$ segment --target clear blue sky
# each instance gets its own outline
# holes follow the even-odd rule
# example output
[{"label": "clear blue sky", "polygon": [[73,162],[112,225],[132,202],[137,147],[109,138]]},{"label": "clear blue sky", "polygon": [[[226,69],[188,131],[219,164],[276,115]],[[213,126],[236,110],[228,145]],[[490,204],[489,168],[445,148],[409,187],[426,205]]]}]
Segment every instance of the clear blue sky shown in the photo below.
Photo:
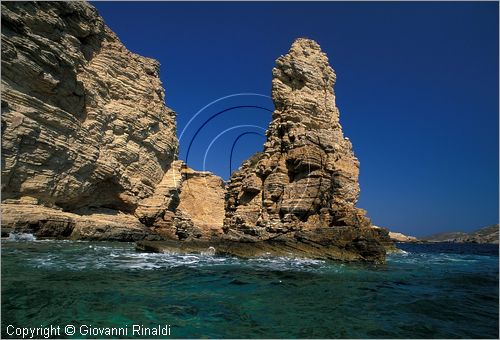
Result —
[{"label": "clear blue sky", "polygon": [[[319,3],[236,3],[92,2],[107,23],[131,51],[160,60],[161,77],[166,90],[166,103],[178,113],[178,136],[195,113],[214,100],[235,93],[248,92],[270,95],[272,70],[276,58],[286,53],[295,37],[308,37],[316,40],[327,54],[337,74],[336,95],[345,134],[350,138],[361,164],[361,196],[358,205],[366,210],[375,224],[417,236],[448,230],[469,230],[498,222],[499,155],[498,2],[345,3],[341,2]],[[204,155],[210,143],[214,141],[207,154],[205,168],[227,179],[229,174],[229,156],[232,143],[241,133],[250,132],[238,139],[232,164],[233,169],[256,151],[261,151],[264,138],[258,126],[266,128],[271,116],[270,111],[254,108],[239,108],[222,113],[207,124],[193,141],[187,164],[196,169],[203,169]],[[198,128],[215,113],[236,106],[259,106],[273,110],[270,98],[255,96],[239,96],[220,101],[204,110],[187,128],[181,140],[180,158],[185,160],[188,146]]]}]

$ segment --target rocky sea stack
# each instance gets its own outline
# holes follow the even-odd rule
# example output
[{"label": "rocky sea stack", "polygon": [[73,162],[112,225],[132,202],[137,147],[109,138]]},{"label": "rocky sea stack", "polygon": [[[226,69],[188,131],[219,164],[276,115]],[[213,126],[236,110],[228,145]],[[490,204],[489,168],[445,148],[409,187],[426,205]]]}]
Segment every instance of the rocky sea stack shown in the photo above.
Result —
[{"label": "rocky sea stack", "polygon": [[383,256],[384,250],[379,241],[381,236],[385,238],[384,230],[372,228],[364,210],[355,207],[359,194],[359,161],[354,155],[351,142],[343,134],[333,88],[336,78],[326,55],[314,40],[300,38],[295,41],[287,54],[277,59],[276,66],[273,70],[272,96],[275,106],[263,152],[255,155],[230,177],[226,194],[226,216],[224,227],[228,236],[234,239],[251,241],[268,240],[279,240],[331,247],[333,253],[338,248],[346,258],[369,258]]},{"label": "rocky sea stack", "polygon": [[293,44],[288,54],[279,58],[273,71],[273,100],[275,105],[272,120],[266,133],[267,137],[263,152],[257,153],[234,172],[226,186],[225,205],[224,234],[206,241],[174,242],[139,242],[138,247],[143,250],[164,251],[202,252],[210,249],[217,254],[230,254],[245,257],[268,255],[288,255],[351,261],[356,260],[384,262],[386,249],[392,246],[387,230],[373,226],[365,211],[356,207],[359,194],[359,163],[352,150],[352,144],[343,134],[333,88],[336,76],[320,46],[314,40],[299,38]]},{"label": "rocky sea stack", "polygon": [[356,207],[359,191],[359,163],[353,153],[351,142],[343,135],[333,90],[335,74],[317,43],[308,39],[296,39],[288,54],[279,58],[273,72],[273,97],[275,108],[263,152],[256,154],[234,173],[227,184],[211,173],[192,170],[178,158],[175,113],[165,105],[157,61],[139,56],[127,50],[90,4],[78,2],[2,2],[2,233],[30,232],[38,236],[96,240],[138,241],[138,249],[158,251],[205,251],[242,256],[286,255],[343,260],[385,261],[385,249],[391,242],[385,229],[373,228],[364,211]]}]

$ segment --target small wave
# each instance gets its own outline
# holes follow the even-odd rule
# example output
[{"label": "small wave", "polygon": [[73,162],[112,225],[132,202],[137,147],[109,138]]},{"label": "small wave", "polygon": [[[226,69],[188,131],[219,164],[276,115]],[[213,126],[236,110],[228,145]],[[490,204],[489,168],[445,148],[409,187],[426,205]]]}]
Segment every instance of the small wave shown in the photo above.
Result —
[{"label": "small wave", "polygon": [[408,256],[412,254],[411,252],[403,250],[404,249],[397,248],[395,249],[387,252],[388,257],[393,255],[398,256]]},{"label": "small wave", "polygon": [[398,262],[405,261],[405,262],[413,260],[415,256],[416,255],[410,252],[401,249],[397,249],[395,250],[387,253],[387,261],[389,262],[393,261]]},{"label": "small wave", "polygon": [[8,239],[11,241],[36,241],[36,237],[32,234],[28,233],[9,233],[9,235]]},{"label": "small wave", "polygon": [[416,253],[406,252],[404,253],[392,253],[387,256],[388,263],[400,263],[413,264],[423,266],[427,266],[431,265],[438,266],[459,265],[476,263],[482,260],[480,255],[463,254],[441,253]]},{"label": "small wave", "polygon": [[206,251],[202,251],[201,254],[204,255],[214,256],[216,253],[216,249],[212,246],[210,246]]},{"label": "small wave", "polygon": [[460,255],[445,253],[440,253],[438,258],[437,256],[436,261],[443,262],[478,262],[478,260],[476,256],[464,255]]},{"label": "small wave", "polygon": [[[324,269],[326,266],[326,261],[322,260],[308,259],[304,258],[288,257],[283,257],[264,256],[246,260],[245,263],[251,266],[256,266],[261,268],[266,269],[281,271],[314,271]],[[336,269],[340,270],[340,267]]]}]

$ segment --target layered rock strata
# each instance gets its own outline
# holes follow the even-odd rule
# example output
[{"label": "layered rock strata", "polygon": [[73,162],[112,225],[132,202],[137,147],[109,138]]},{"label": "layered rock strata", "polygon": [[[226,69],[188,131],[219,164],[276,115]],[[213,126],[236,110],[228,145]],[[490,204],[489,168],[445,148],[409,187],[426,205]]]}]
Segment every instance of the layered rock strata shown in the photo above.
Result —
[{"label": "layered rock strata", "polygon": [[165,168],[175,159],[178,144],[175,132],[175,112],[164,105],[164,93],[159,76],[159,63],[155,60],[139,56],[127,50],[112,31],[108,28],[92,6],[82,2],[4,2],[2,9],[2,200],[29,196],[48,206],[58,206],[70,212],[91,206],[133,212],[140,201],[153,193],[155,185],[163,178]]},{"label": "layered rock strata", "polygon": [[27,197],[3,200],[1,208],[2,220],[2,234],[7,235],[11,232],[27,232],[39,237],[49,237],[88,240],[134,241],[141,240],[171,240],[188,242],[192,240],[213,240],[221,236],[224,216],[224,183],[221,178],[208,172],[196,171],[188,167],[181,161],[174,161],[169,168],[151,196],[141,201],[134,214],[111,209],[90,207],[79,209],[77,213],[63,211],[61,208],[42,206],[38,200]]},{"label": "layered rock strata", "polygon": [[[199,238],[221,229],[224,212],[222,179],[207,173],[194,171],[177,162],[176,113],[165,105],[165,95],[159,76],[159,62],[128,51],[90,4],[83,2],[4,2],[2,6],[2,207],[2,229],[32,232],[39,236],[68,237],[83,239],[133,240],[174,238],[179,239]],[[209,198],[215,203],[197,211],[195,206],[202,206]],[[177,169],[181,173],[173,184],[170,178]],[[152,204],[162,212],[150,215]]]},{"label": "layered rock strata", "polygon": [[1,209],[2,219],[2,236],[7,236],[11,233],[30,233],[37,237],[52,238],[66,238],[80,240],[134,241],[139,240],[163,240],[161,236],[153,233],[132,215],[114,210],[104,209],[95,210],[91,209],[87,210],[87,214],[77,214],[63,211],[59,209],[46,207],[35,201],[24,198],[16,202],[2,203]]},{"label": "layered rock strata", "polygon": [[499,244],[499,227],[498,223],[493,225],[487,226],[471,232],[448,232],[436,234],[424,237],[421,240],[425,242],[442,242],[465,243],[492,244]]},{"label": "layered rock strata", "polygon": [[337,248],[341,258],[359,255],[359,259],[383,259],[385,252],[380,240],[380,230],[370,228],[371,224],[364,211],[355,206],[359,195],[359,161],[354,155],[351,142],[344,136],[339,120],[339,111],[336,106],[333,88],[336,78],[325,54],[317,43],[308,39],[297,39],[287,54],[277,59],[276,66],[273,70],[272,95],[275,107],[263,151],[244,163],[231,177],[227,187],[225,207],[226,213],[224,227],[228,238],[253,242],[281,239],[288,243],[316,243]]},{"label": "layered rock strata", "polygon": [[386,229],[373,226],[363,210],[356,207],[359,194],[359,162],[354,155],[351,143],[343,134],[333,90],[335,74],[317,43],[308,39],[298,39],[293,44],[288,54],[279,58],[273,72],[273,98],[276,108],[266,134],[267,138],[263,152],[258,153],[244,163],[231,177],[226,187],[224,233],[222,237],[208,241],[198,240],[181,244],[170,241],[140,241],[137,248],[145,251],[228,254],[244,257],[265,256],[292,256],[351,261],[361,260],[381,263],[385,260],[386,249],[393,250],[394,246]]}]

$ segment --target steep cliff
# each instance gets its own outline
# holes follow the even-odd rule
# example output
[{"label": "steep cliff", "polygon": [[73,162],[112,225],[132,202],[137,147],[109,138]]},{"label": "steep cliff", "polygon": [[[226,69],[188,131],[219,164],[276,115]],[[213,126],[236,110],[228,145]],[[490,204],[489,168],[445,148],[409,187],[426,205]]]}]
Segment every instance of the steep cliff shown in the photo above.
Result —
[{"label": "steep cliff", "polygon": [[[83,2],[2,2],[2,227],[4,232],[14,230],[32,232],[39,236],[124,240],[172,238],[176,239],[201,238],[221,231],[224,212],[223,208],[224,182],[212,174],[191,170],[177,160],[176,114],[164,104],[164,92],[159,76],[159,62],[129,52],[90,4]],[[209,198],[213,204],[200,209]],[[172,180],[177,168],[179,176]]]},{"label": "steep cliff", "polygon": [[133,213],[140,200],[150,195],[163,176],[165,169],[177,156],[177,139],[175,133],[175,113],[164,104],[164,92],[158,75],[159,65],[157,61],[136,55],[127,50],[112,31],[108,28],[92,6],[82,2],[4,2],[2,6],[2,195],[3,201],[28,196],[47,206],[56,206],[68,211],[91,207],[105,207]]},{"label": "steep cliff", "polygon": [[208,238],[221,233],[224,214],[224,182],[210,173],[194,171],[177,159],[178,141],[175,132],[175,112],[165,106],[163,88],[158,74],[159,66],[157,61],[134,54],[127,50],[90,4],[82,2],[2,2],[2,231],[28,231],[40,236],[116,240]]},{"label": "steep cliff", "polygon": [[230,178],[226,195],[226,208],[225,230],[230,238],[260,241],[280,238],[294,241],[310,238],[314,242],[331,243],[347,253],[361,253],[361,257],[383,257],[383,248],[380,244],[378,230],[383,233],[382,229],[369,228],[371,224],[364,211],[355,207],[359,194],[359,162],[353,153],[351,142],[343,134],[339,119],[339,111],[335,104],[333,88],[336,77],[318,43],[308,39],[296,39],[287,55],[278,58],[273,73],[272,94],[275,107],[263,151],[244,163]]}]

